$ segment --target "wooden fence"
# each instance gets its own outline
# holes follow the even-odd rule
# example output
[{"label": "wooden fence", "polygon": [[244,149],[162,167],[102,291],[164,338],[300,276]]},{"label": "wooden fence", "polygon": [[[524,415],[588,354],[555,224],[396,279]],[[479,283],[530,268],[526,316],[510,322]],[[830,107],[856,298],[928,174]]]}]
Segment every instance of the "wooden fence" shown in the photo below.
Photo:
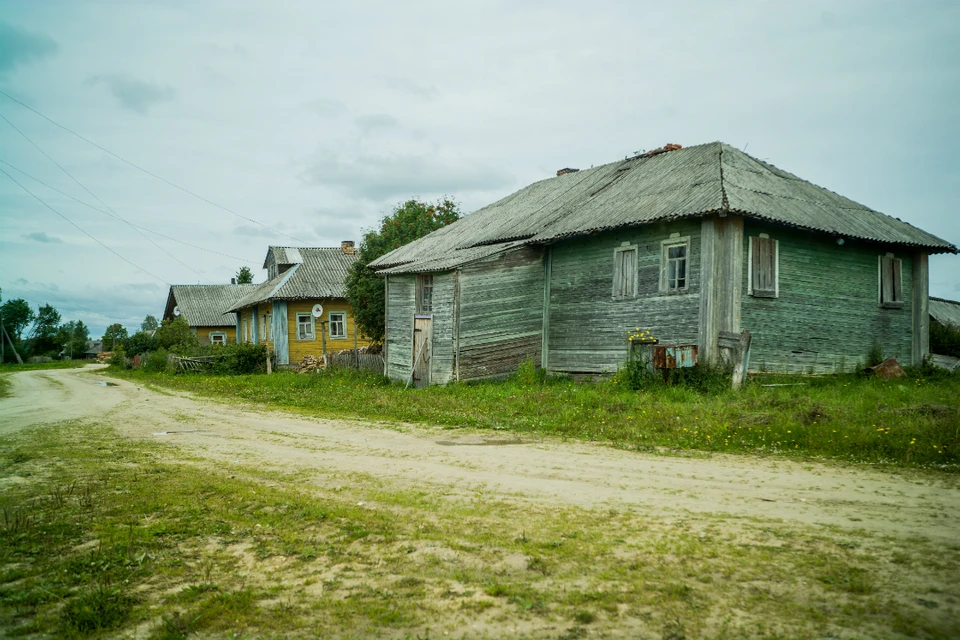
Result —
[{"label": "wooden fence", "polygon": [[329,367],[335,367],[354,368],[373,371],[382,374],[384,370],[384,360],[382,355],[351,351],[344,351],[327,355],[327,362]]}]

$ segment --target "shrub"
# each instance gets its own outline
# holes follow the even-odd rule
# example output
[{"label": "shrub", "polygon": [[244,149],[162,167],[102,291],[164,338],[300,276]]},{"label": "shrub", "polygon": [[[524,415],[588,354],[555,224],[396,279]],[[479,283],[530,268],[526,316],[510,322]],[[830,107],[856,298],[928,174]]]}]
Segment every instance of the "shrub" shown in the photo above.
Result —
[{"label": "shrub", "polygon": [[945,326],[933,320],[930,324],[930,349],[932,353],[957,357],[960,357],[960,327],[949,325]]},{"label": "shrub", "polygon": [[164,349],[159,349],[149,353],[142,363],[141,365],[141,369],[148,372],[159,373],[166,371],[168,367],[168,352]]},{"label": "shrub", "polygon": [[866,359],[865,368],[876,366],[885,360],[882,346],[879,342],[875,341],[870,348],[866,355]]},{"label": "shrub", "polygon": [[262,344],[240,343],[231,343],[223,346],[214,346],[213,355],[219,356],[213,365],[213,372],[220,375],[239,375],[264,373],[266,369],[267,348]]},{"label": "shrub", "polygon": [[125,351],[121,348],[116,348],[112,353],[108,360],[108,364],[113,366],[125,367]]},{"label": "shrub", "polygon": [[521,362],[514,377],[516,381],[522,384],[540,384],[546,379],[546,372],[536,365],[533,358],[530,357]]}]

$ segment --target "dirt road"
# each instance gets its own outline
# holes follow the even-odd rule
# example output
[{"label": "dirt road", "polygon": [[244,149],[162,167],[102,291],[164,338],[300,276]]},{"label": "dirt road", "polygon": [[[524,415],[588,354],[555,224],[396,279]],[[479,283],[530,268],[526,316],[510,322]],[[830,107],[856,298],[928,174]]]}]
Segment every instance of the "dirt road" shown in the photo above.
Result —
[{"label": "dirt road", "polygon": [[305,417],[191,397],[155,392],[132,384],[95,375],[94,366],[83,370],[32,371],[13,375],[12,397],[0,400],[0,433],[67,419],[90,420],[113,426],[127,437],[175,444],[215,463],[224,459],[275,468],[369,473],[400,486],[429,485],[439,493],[456,494],[481,491],[485,495],[589,507],[633,508],[681,519],[699,513],[775,519],[810,525],[828,525],[884,535],[954,542],[960,529],[960,484],[957,479],[910,472],[890,473],[853,467],[736,456],[680,457],[620,451],[606,446],[543,440],[510,441],[511,436]]}]

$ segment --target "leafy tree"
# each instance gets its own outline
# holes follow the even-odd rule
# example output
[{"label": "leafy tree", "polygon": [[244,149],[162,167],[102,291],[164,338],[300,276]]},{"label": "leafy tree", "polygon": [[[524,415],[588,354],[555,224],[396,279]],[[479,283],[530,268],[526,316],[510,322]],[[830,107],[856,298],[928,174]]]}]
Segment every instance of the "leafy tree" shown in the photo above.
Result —
[{"label": "leafy tree", "polygon": [[54,356],[60,352],[62,348],[58,340],[58,336],[61,319],[61,314],[51,305],[45,304],[40,306],[35,318],[31,341],[31,350],[34,355],[47,355]]},{"label": "leafy tree", "polygon": [[21,340],[23,330],[35,320],[35,314],[26,301],[21,298],[6,301],[0,308],[0,314],[3,318],[3,324],[12,339],[17,343]]},{"label": "leafy tree", "polygon": [[157,344],[161,348],[182,356],[189,356],[196,355],[201,351],[198,337],[194,333],[182,316],[171,319],[165,319],[156,333]]},{"label": "leafy tree", "polygon": [[426,235],[459,219],[461,215],[457,203],[445,198],[433,205],[412,199],[397,205],[392,214],[381,219],[379,230],[371,230],[365,234],[357,254],[357,259],[351,266],[346,280],[347,296],[354,318],[361,332],[375,343],[382,343],[385,334],[384,295],[384,278],[367,267],[369,263],[392,250]]},{"label": "leafy tree", "polygon": [[930,321],[930,349],[931,353],[960,357],[960,326],[954,325],[944,325],[936,321]]},{"label": "leafy tree", "polygon": [[253,284],[253,275],[249,267],[243,265],[235,275],[237,284]]},{"label": "leafy tree", "polygon": [[103,349],[106,351],[112,350],[117,346],[123,346],[125,341],[128,337],[128,332],[125,327],[118,323],[114,323],[107,328],[102,338],[103,344]]},{"label": "leafy tree", "polygon": [[153,331],[157,329],[159,325],[157,320],[155,316],[151,315],[147,315],[144,320],[141,324],[141,331],[146,332]]},{"label": "leafy tree", "polygon": [[65,357],[82,358],[87,348],[87,342],[89,339],[89,328],[81,321],[71,321],[60,325],[57,335],[57,343],[62,346],[62,352]]},{"label": "leafy tree", "polygon": [[134,334],[126,340],[125,345],[126,352],[132,355],[141,354],[154,351],[159,349],[159,341],[154,333],[142,330]]}]

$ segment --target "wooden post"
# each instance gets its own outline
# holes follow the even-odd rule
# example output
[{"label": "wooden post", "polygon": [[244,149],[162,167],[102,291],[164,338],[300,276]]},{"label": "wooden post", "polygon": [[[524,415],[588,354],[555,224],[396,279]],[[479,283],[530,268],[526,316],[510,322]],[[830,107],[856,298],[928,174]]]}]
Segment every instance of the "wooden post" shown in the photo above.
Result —
[{"label": "wooden post", "polygon": [[323,361],[325,369],[327,366],[327,359],[326,336],[326,321],[320,321],[322,344]]},{"label": "wooden post", "polygon": [[272,352],[268,351],[266,358],[266,371],[267,375],[272,374]]},{"label": "wooden post", "polygon": [[[23,361],[16,350],[11,338],[10,338],[9,334],[5,328],[1,323],[0,325],[0,329],[2,329],[3,333],[6,337],[15,356],[18,363],[22,365]],[[1,336],[0,340],[2,340]]]},{"label": "wooden post", "polygon": [[354,343],[354,347],[355,367],[359,370],[359,356],[358,347],[357,328],[356,321],[354,318],[354,326],[353,333]]},{"label": "wooden post", "polygon": [[543,285],[544,296],[542,313],[541,346],[541,368],[545,371],[549,371],[549,350],[550,310],[551,284],[552,260],[552,246],[547,246],[545,250],[544,261],[544,287]]},{"label": "wooden post", "polygon": [[928,254],[924,253],[918,253],[913,256],[912,283],[912,324],[913,328],[912,351],[912,366],[919,366],[929,353],[929,298],[928,294],[929,280]]},{"label": "wooden post", "polygon": [[733,360],[732,385],[734,389],[740,389],[746,377],[749,365],[749,356],[752,337],[750,331],[745,329],[741,334],[739,344]]}]

